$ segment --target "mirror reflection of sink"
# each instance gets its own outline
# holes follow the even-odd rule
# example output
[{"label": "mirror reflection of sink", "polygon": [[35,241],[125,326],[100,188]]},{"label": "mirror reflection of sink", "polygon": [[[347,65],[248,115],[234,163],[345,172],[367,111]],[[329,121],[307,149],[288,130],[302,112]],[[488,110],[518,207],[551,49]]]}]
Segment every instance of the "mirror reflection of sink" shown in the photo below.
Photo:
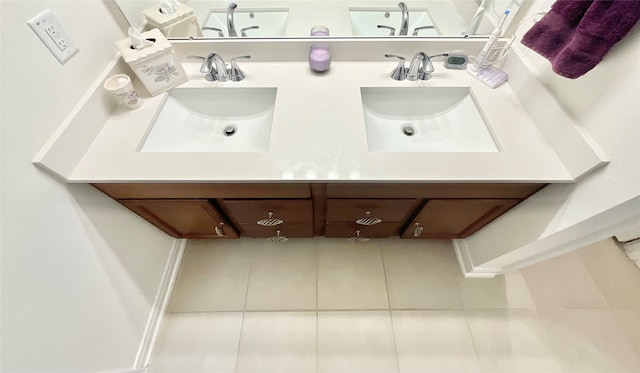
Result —
[{"label": "mirror reflection of sink", "polygon": [[168,94],[154,121],[140,152],[264,152],[268,150],[277,88],[173,88]]},{"label": "mirror reflection of sink", "polygon": [[[245,37],[281,37],[286,35],[286,30],[288,15],[288,9],[243,9],[237,8],[234,13],[234,19],[235,27],[238,37],[242,37],[242,29],[245,29]],[[209,13],[202,27],[213,27],[222,30],[225,37],[228,37],[227,24],[227,15],[226,10],[212,10]],[[219,37],[219,33],[216,31],[203,29],[203,37]],[[252,27],[257,26],[257,29]]]},{"label": "mirror reflection of sink", "polygon": [[[398,35],[402,20],[402,16],[399,8],[380,9],[368,8],[349,8],[353,36],[390,36],[390,30],[385,28],[378,28],[377,25],[389,26],[395,28],[395,35]],[[426,10],[416,10],[410,9],[409,14],[409,26],[408,35],[411,36],[416,28],[427,26],[435,26],[432,20]],[[418,36],[440,36],[436,28],[430,29],[423,29],[418,31]]]},{"label": "mirror reflection of sink", "polygon": [[362,87],[361,94],[369,152],[495,152],[499,151],[473,97],[470,88],[465,87],[366,88]]}]

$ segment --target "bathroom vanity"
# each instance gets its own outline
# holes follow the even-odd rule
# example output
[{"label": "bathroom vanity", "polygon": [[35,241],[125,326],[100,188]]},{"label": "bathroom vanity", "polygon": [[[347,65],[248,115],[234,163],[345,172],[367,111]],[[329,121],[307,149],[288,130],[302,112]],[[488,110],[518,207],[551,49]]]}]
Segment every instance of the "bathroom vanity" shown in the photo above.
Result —
[{"label": "bathroom vanity", "polygon": [[[266,238],[281,235],[289,238],[319,236],[348,238],[352,237],[381,238],[399,235],[403,238],[431,238],[442,239],[463,238],[472,234],[544,186],[536,183],[497,183],[477,184],[473,183],[441,184],[417,183],[400,184],[362,183],[274,183],[270,184],[250,183],[245,184],[171,183],[95,183],[94,186],[147,220],[171,236],[178,238],[236,238],[240,236]],[[269,219],[274,222],[262,222]]]},{"label": "bathroom vanity", "polygon": [[[548,184],[573,182],[577,176],[605,163],[576,132],[555,124],[563,133],[561,140],[552,136],[508,83],[493,90],[463,71],[444,69],[442,62],[434,59],[435,71],[428,81],[395,81],[388,76],[398,61],[384,59],[385,52],[410,57],[419,51],[476,53],[484,44],[482,40],[409,40],[390,43],[383,40],[327,40],[335,58],[327,74],[312,73],[305,59],[312,39],[279,41],[176,42],[172,43],[190,81],[154,97],[145,97],[143,106],[135,110],[112,106],[100,88],[102,80],[115,73],[127,73],[127,66],[116,58],[33,162],[71,183],[89,183],[168,234],[176,238],[299,237],[373,238],[384,237],[458,239],[471,235]],[[206,81],[200,71],[200,63],[187,59],[186,55],[205,55],[213,50],[227,59],[238,55],[251,54],[251,61],[238,61],[247,78],[238,82]],[[560,153],[570,141],[570,159]]]}]

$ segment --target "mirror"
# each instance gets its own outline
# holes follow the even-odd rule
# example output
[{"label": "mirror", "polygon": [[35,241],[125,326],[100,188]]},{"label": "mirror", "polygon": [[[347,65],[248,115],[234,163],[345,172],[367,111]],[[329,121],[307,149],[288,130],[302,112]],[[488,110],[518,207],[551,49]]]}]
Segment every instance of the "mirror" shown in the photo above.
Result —
[{"label": "mirror", "polygon": [[[495,28],[507,8],[511,10],[503,27],[504,35],[510,35],[509,25],[517,25],[518,13],[531,0],[406,0],[402,2],[385,0],[331,0],[327,1],[307,0],[234,0],[237,5],[233,11],[229,9],[233,1],[206,0],[183,0],[178,3],[178,9],[171,13],[171,0],[114,0],[129,24],[143,29],[158,28],[169,38],[225,38],[230,37],[269,38],[308,37],[313,26],[322,25],[329,27],[330,37],[396,37],[400,36],[435,37],[453,37],[486,36]],[[231,16],[231,33],[229,29],[229,12]]]}]

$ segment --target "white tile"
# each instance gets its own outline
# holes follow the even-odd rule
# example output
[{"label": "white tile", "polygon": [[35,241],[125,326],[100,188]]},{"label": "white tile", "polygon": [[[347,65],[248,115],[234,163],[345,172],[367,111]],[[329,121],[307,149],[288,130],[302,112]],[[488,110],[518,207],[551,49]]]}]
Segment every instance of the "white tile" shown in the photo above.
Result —
[{"label": "white tile", "polygon": [[595,283],[578,252],[574,251],[519,270],[528,287],[533,301],[537,308],[603,308],[608,306],[601,292]]},{"label": "white tile", "polygon": [[398,368],[390,315],[389,311],[329,311],[318,313],[318,373],[338,373],[342,372],[355,373],[390,373],[397,372]]},{"label": "white tile", "polygon": [[156,351],[151,361],[149,373],[173,373],[177,372],[202,373],[232,373],[235,369],[242,319],[242,312],[235,312],[231,313],[178,313],[168,314],[168,318]]},{"label": "white tile", "polygon": [[560,372],[560,366],[556,358],[542,322],[536,315],[534,311],[526,310],[472,310],[465,312],[473,340],[476,353],[482,372],[489,373],[537,373],[542,372],[549,373]]},{"label": "white tile", "polygon": [[312,239],[296,239],[284,243],[267,243],[254,255],[251,267],[247,297],[246,310],[316,310],[317,265],[316,252],[316,247]]},{"label": "white tile", "polygon": [[640,356],[620,328],[615,315],[612,311],[605,309],[557,309],[541,311],[549,335],[554,349],[565,372],[605,373],[610,372],[620,373],[627,372],[640,372]]},{"label": "white tile", "polygon": [[322,310],[369,309],[387,309],[389,305],[381,254],[379,248],[369,242],[363,243],[355,243],[340,239],[318,239],[318,308]]},{"label": "white tile", "polygon": [[518,271],[488,279],[463,278],[458,281],[458,288],[464,309],[489,309],[522,308],[533,309],[535,306],[532,300],[527,286],[522,276]]},{"label": "white tile", "polygon": [[579,250],[579,253],[597,286],[601,291],[609,306],[613,308],[640,308],[640,270],[622,251],[611,239],[607,239]]},{"label": "white tile", "polygon": [[248,239],[226,241],[220,240],[190,240],[185,251],[177,281],[172,294],[169,311],[176,312],[227,311],[242,311],[244,307],[252,253],[264,244],[264,240]]},{"label": "white tile", "polygon": [[462,305],[457,286],[457,281],[462,278],[456,259],[455,253],[450,241],[434,240],[413,240],[409,241],[397,240],[385,240],[378,243],[382,248],[389,298],[392,309],[461,309]]},{"label": "white tile", "polygon": [[236,373],[247,373],[294,372],[299,373],[316,372],[317,359],[316,336],[317,322],[315,312],[246,312],[244,318]]},{"label": "white tile", "polygon": [[428,311],[392,311],[392,318],[400,370],[400,373],[458,373],[462,372],[469,373],[481,372],[475,353],[473,344],[464,313],[460,311],[442,311],[430,310]]}]

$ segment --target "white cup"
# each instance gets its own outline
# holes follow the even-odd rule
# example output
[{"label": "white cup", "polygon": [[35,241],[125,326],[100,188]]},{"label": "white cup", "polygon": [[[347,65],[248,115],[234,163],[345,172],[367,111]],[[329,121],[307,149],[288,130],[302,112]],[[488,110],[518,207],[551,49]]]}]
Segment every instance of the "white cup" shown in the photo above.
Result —
[{"label": "white cup", "polygon": [[105,81],[104,85],[104,89],[113,95],[117,100],[125,105],[129,109],[134,109],[139,107],[142,105],[142,101],[133,87],[129,76],[125,74],[118,74],[112,76]]}]

